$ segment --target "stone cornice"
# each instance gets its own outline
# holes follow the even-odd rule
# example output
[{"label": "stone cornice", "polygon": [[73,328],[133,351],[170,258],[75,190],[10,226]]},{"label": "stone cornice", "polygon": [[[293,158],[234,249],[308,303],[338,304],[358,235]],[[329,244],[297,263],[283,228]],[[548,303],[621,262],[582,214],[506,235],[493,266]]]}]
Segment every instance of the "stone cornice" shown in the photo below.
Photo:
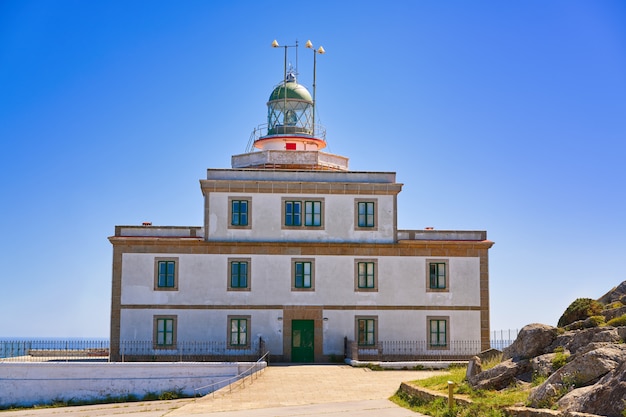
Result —
[{"label": "stone cornice", "polygon": [[402,184],[398,183],[377,183],[329,182],[267,181],[239,180],[200,180],[201,188],[204,195],[211,192],[252,193],[308,194],[345,195],[396,195],[402,190]]},{"label": "stone cornice", "polygon": [[132,253],[168,253],[219,254],[300,255],[343,255],[374,256],[478,256],[478,251],[487,250],[493,245],[493,241],[474,241],[410,240],[393,243],[333,242],[256,242],[206,241],[201,238],[186,237],[182,238],[173,237],[119,236],[112,236],[108,239],[114,246],[125,247]]}]

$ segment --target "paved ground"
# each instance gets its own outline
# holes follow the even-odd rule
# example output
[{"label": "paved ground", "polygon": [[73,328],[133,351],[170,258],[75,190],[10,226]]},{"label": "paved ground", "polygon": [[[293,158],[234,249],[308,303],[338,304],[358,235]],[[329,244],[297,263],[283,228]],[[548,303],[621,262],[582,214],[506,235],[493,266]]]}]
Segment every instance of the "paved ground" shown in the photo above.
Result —
[{"label": "paved ground", "polygon": [[437,372],[430,371],[372,371],[366,368],[354,368],[347,365],[273,365],[263,371],[258,378],[240,383],[235,387],[227,387],[215,393],[196,399],[72,407],[32,410],[0,412],[0,417],[28,416],[45,417],[92,417],[130,415],[141,417],[176,417],[180,416],[249,417],[321,416],[328,417],[417,417],[421,415],[399,407],[387,400],[398,388],[401,382],[429,377]]}]

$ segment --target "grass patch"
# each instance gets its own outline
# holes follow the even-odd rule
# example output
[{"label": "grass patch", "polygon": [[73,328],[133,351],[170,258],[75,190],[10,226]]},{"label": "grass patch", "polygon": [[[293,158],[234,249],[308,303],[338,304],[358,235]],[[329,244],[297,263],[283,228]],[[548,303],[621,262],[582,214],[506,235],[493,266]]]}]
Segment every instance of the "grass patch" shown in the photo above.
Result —
[{"label": "grass patch", "polygon": [[176,391],[167,391],[159,393],[149,392],[142,396],[137,396],[133,394],[129,394],[121,396],[112,396],[108,395],[102,398],[94,398],[86,400],[66,399],[55,399],[46,404],[38,404],[31,406],[24,406],[12,405],[4,408],[0,408],[0,412],[5,411],[9,411],[31,409],[39,409],[89,405],[110,404],[133,402],[180,399],[183,398],[191,398],[191,396],[184,395],[180,389]]},{"label": "grass patch", "polygon": [[608,321],[607,325],[616,327],[625,326],[626,326],[626,314],[623,315],[615,318],[614,318]]},{"label": "grass patch", "polygon": [[473,390],[465,380],[466,366],[450,367],[448,373],[421,380],[413,381],[412,384],[442,393],[447,396],[448,390],[448,380],[456,383],[455,395],[464,395],[469,397],[474,404],[467,406],[458,405],[453,411],[448,410],[447,399],[443,398],[428,402],[422,401],[403,392],[399,391],[390,399],[399,405],[424,414],[435,417],[505,417],[506,415],[501,408],[526,403],[529,394],[529,390],[513,387],[501,391],[483,390]]}]

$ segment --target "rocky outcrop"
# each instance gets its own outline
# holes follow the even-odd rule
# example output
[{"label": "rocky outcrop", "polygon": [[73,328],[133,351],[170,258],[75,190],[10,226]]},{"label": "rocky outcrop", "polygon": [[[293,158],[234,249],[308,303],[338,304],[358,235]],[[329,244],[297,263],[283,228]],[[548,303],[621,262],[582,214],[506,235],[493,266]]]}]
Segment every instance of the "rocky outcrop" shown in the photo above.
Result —
[{"label": "rocky outcrop", "polygon": [[[600,378],[606,375],[615,369],[621,364],[626,362],[626,345],[616,345],[603,347],[573,356],[573,359],[550,375],[544,383],[532,390],[529,399],[529,404],[534,407],[543,407],[547,404],[551,404],[558,400],[567,393],[574,390],[579,387],[589,387],[599,381]],[[569,410],[572,411],[584,411],[582,410]]]},{"label": "rocky outcrop", "polygon": [[624,340],[626,328],[599,327],[575,331],[567,331],[560,334],[558,328],[540,324],[531,324],[522,329],[514,343],[503,352],[502,362],[494,367],[467,378],[469,385],[476,389],[489,389],[500,390],[539,377],[546,378],[544,382],[532,389],[529,398],[529,406],[539,408],[550,408],[556,405],[560,411],[588,413],[611,417],[622,417],[626,406],[626,347]]},{"label": "rocky outcrop", "polygon": [[606,294],[599,298],[598,301],[603,304],[606,305],[619,301],[622,301],[626,295],[626,281],[625,281],[615,287]]},{"label": "rocky outcrop", "polygon": [[604,416],[623,416],[623,411],[619,414],[621,410],[626,410],[626,362],[622,362],[619,366],[607,374],[595,384],[573,390],[561,398],[557,404],[560,409],[579,412],[585,412],[585,410],[592,410],[596,414]]},{"label": "rocky outcrop", "polygon": [[559,347],[560,347],[571,354],[576,354],[582,349],[589,349],[594,347],[596,343],[619,343],[622,339],[617,328],[609,327],[598,327],[577,331],[567,331],[557,337],[554,342],[553,345],[548,348],[549,351],[553,351]]},{"label": "rocky outcrop", "polygon": [[[563,415],[572,416],[582,413],[612,417],[626,417],[626,325],[626,280],[598,299],[580,298],[571,303],[559,320],[561,328],[540,324],[529,324],[522,329],[513,343],[503,351],[501,362],[493,368],[476,373],[476,368],[467,375],[467,382],[475,389],[501,389],[531,381],[544,381],[530,391],[528,406],[539,408],[552,408],[556,406]],[[608,321],[619,328],[605,325]]]}]

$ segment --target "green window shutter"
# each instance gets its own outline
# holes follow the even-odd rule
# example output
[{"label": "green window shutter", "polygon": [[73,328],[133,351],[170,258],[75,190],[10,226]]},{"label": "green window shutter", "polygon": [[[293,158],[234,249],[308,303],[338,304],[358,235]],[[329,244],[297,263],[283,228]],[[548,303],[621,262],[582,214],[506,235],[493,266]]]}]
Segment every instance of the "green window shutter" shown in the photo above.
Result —
[{"label": "green window shutter", "polygon": [[430,263],[430,289],[446,289],[446,263]]},{"label": "green window shutter", "polygon": [[248,335],[248,326],[247,319],[236,318],[231,320],[230,327],[230,346],[243,346],[247,345]]},{"label": "green window shutter", "polygon": [[296,262],[294,270],[295,271],[294,284],[295,288],[312,288],[312,267],[311,262]]},{"label": "green window shutter", "polygon": [[301,217],[301,201],[285,201],[285,226],[301,226],[302,222]]},{"label": "green window shutter", "polygon": [[374,202],[358,202],[358,227],[374,227],[375,224],[374,219]]},{"label": "green window shutter", "polygon": [[430,343],[431,347],[443,347],[447,346],[447,324],[446,320],[441,320],[435,319],[430,321]]},{"label": "green window shutter", "polygon": [[371,346],[376,344],[375,333],[375,319],[358,319],[358,344],[362,346]]},{"label": "green window shutter", "polygon": [[244,261],[232,261],[231,264],[231,275],[230,279],[232,288],[247,288],[248,284],[248,263]]},{"label": "green window shutter", "polygon": [[171,288],[175,287],[175,261],[158,261],[158,287]]},{"label": "green window shutter", "polygon": [[358,274],[358,288],[375,288],[375,266],[374,262],[359,262],[357,266]]},{"label": "green window shutter", "polygon": [[162,318],[157,320],[157,346],[173,346],[174,342],[174,330],[173,325],[174,319]]},{"label": "green window shutter", "polygon": [[236,226],[248,226],[248,200],[232,200],[231,213],[231,225]]},{"label": "green window shutter", "polygon": [[321,226],[321,201],[305,201],[305,226],[315,226],[313,227]]}]

